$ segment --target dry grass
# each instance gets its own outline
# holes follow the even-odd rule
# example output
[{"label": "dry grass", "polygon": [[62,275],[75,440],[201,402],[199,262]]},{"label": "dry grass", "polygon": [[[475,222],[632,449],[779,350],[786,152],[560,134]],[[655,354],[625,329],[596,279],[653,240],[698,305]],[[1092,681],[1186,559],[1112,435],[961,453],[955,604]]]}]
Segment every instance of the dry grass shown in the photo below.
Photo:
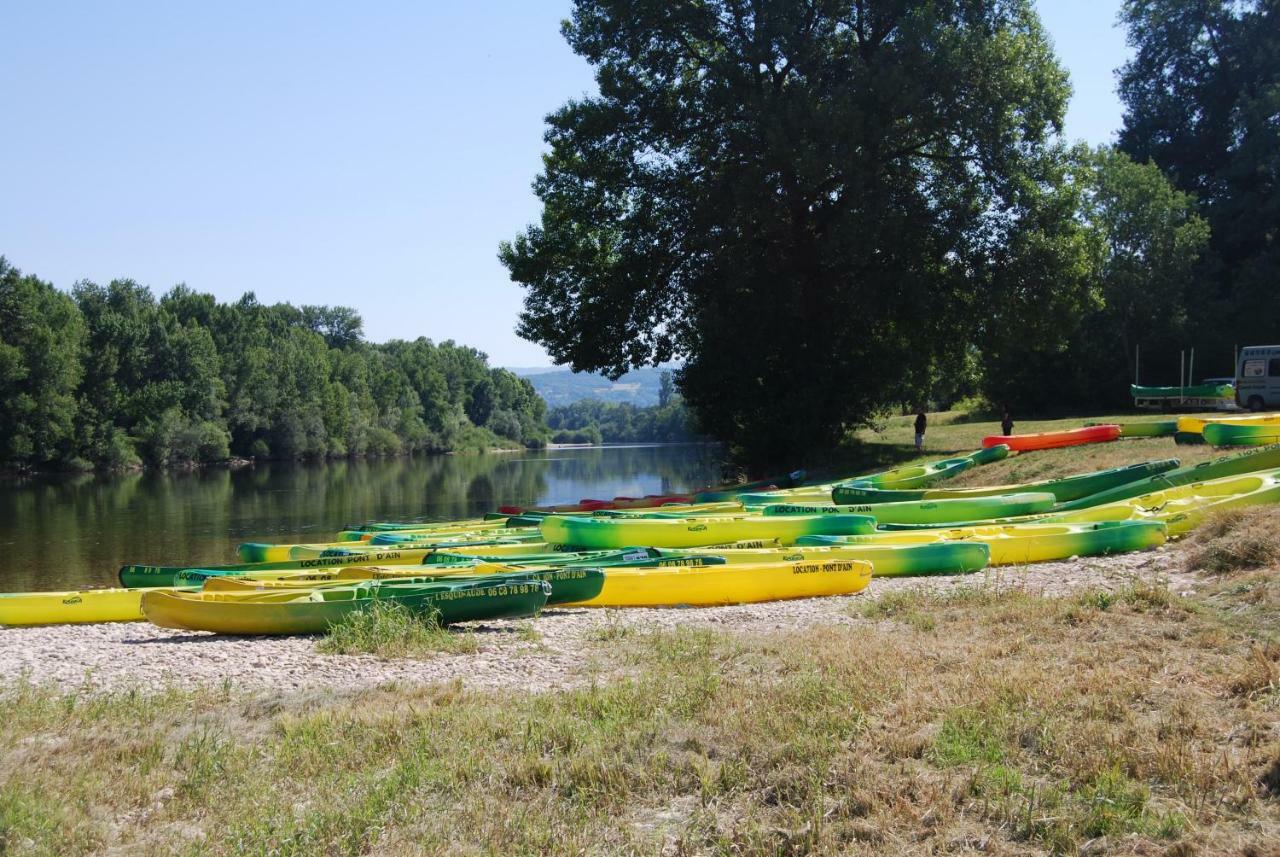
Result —
[{"label": "dry grass", "polygon": [[317,650],[326,654],[371,654],[384,659],[430,657],[443,652],[458,654],[472,653],[480,649],[473,633],[454,631],[441,626],[434,616],[423,616],[393,602],[385,603],[374,600],[367,608],[355,611],[333,626],[317,645]]},{"label": "dry grass", "polygon": [[0,735],[0,853],[444,853],[1075,853],[1083,846],[1114,853],[1266,853],[1280,838],[1279,644],[1280,586],[1273,573],[1220,581],[1192,600],[1152,585],[1052,599],[979,587],[947,596],[923,593],[882,599],[851,624],[751,637],[702,631],[600,635],[583,658],[600,658],[609,680],[567,692],[478,694],[456,687],[390,687],[343,696],[248,696],[218,692],[69,696],[17,684],[0,693],[7,727]]},{"label": "dry grass", "polygon": [[1207,520],[1192,536],[1186,561],[1188,569],[1223,574],[1256,569],[1280,564],[1280,507],[1269,505],[1228,510]]}]

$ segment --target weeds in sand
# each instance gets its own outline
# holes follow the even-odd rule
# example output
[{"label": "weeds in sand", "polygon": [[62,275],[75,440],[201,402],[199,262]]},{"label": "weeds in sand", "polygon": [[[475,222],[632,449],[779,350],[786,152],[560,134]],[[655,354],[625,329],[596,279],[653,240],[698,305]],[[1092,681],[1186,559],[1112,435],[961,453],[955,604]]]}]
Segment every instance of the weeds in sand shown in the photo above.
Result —
[{"label": "weeds in sand", "polygon": [[320,652],[328,654],[372,654],[384,658],[422,657],[440,653],[472,653],[480,648],[475,636],[469,632],[454,632],[439,625],[435,617],[420,615],[398,604],[374,601],[369,606],[350,614],[333,626],[317,646]]},{"label": "weeds in sand", "polygon": [[1218,574],[1225,574],[1280,564],[1280,508],[1269,505],[1239,509],[1233,509],[1211,517],[1194,535],[1186,562],[1187,568]]}]

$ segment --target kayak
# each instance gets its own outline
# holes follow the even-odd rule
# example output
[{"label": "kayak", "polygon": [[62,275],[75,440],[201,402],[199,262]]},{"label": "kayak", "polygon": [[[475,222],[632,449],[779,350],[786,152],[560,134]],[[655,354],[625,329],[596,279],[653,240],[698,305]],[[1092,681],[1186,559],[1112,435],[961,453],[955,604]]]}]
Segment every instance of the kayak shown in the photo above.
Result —
[{"label": "kayak", "polygon": [[1143,437],[1155,437],[1172,436],[1176,433],[1178,424],[1176,420],[1163,421],[1124,423],[1120,424],[1120,438]]},{"label": "kayak", "polygon": [[612,500],[583,499],[576,503],[545,506],[525,507],[510,505],[498,506],[498,512],[503,514],[518,515],[533,512],[553,513],[575,512],[589,512],[603,510],[649,508],[675,504],[685,504],[693,502],[693,495],[648,495],[642,498],[616,497]]},{"label": "kayak", "polygon": [[106,588],[77,591],[14,593],[0,594],[0,626],[20,626],[141,621],[145,618],[141,612],[141,591],[119,588]]},{"label": "kayak", "polygon": [[1081,498],[1101,491],[1140,480],[1179,467],[1179,459],[1162,459],[1059,478],[1019,484],[966,488],[909,490],[864,488],[852,486],[841,486],[833,494],[837,503],[883,504],[888,502],[956,499],[995,496],[1026,492],[1046,492],[1052,494],[1059,503]]},{"label": "kayak", "polygon": [[719,606],[747,603],[853,594],[865,588],[872,577],[872,565],[866,562],[846,560],[824,560],[714,566],[616,570],[607,573],[602,591],[596,597],[572,606],[621,607]]},{"label": "kayak", "polygon": [[[884,545],[794,546],[784,548],[714,549],[714,556],[732,565],[766,563],[784,561],[856,560],[872,563],[873,577],[885,577],[960,574],[978,571],[988,566],[989,550],[985,544],[970,542],[939,542],[926,544]],[[699,553],[699,549],[657,549],[661,556],[668,559],[707,558],[708,554]]]},{"label": "kayak", "polygon": [[801,536],[825,534],[835,535],[871,532],[875,527],[875,519],[864,515],[819,515],[787,517],[721,517],[670,519],[581,518],[550,516],[542,520],[541,531],[546,542],[592,549],[625,547],[633,545],[660,547],[701,547],[748,539],[775,539],[784,543],[791,543]]},{"label": "kayak", "polygon": [[694,492],[694,502],[712,502],[738,499],[739,495],[750,492],[774,490],[798,487],[803,484],[806,474],[804,470],[797,470],[785,476],[745,483],[733,486],[722,486],[718,488],[706,488]]},{"label": "kayak", "polygon": [[1280,424],[1280,414],[1242,414],[1238,415],[1210,416],[1206,417],[1180,417],[1177,421],[1177,431],[1192,434],[1202,434],[1208,424],[1257,425]]},{"label": "kayak", "polygon": [[978,541],[990,549],[990,564],[994,566],[1014,565],[1065,559],[1075,556],[1098,555],[1150,549],[1163,544],[1167,538],[1167,529],[1164,523],[1153,521],[1110,521],[1091,523],[1044,523],[976,526],[959,528],[890,532],[842,537],[812,536],[799,540],[802,545],[917,544],[956,541]]},{"label": "kayak", "polygon": [[1280,468],[1280,445],[1252,450],[1175,469],[1062,504],[1057,509],[1062,512],[1103,505],[1182,485]]},{"label": "kayak", "polygon": [[1055,495],[1045,492],[980,497],[849,505],[776,504],[764,507],[763,514],[768,517],[797,515],[856,514],[873,516],[878,524],[945,524],[991,520],[995,518],[1035,514],[1049,512],[1056,503]]},{"label": "kayak", "polygon": [[355,612],[376,603],[400,605],[419,615],[434,615],[441,624],[478,620],[532,617],[545,606],[550,585],[540,581],[515,582],[496,585],[481,583],[386,584],[375,581],[353,585],[293,592],[176,592],[149,590],[142,595],[142,608],[148,620],[162,627],[244,635],[320,633]]},{"label": "kayak", "polygon": [[503,573],[419,576],[404,568],[389,569],[370,568],[345,569],[343,573],[324,581],[304,581],[288,580],[264,581],[230,577],[213,577],[204,582],[202,592],[222,592],[319,589],[336,586],[348,586],[361,580],[378,580],[400,584],[421,584],[443,582],[480,582],[493,585],[524,580],[544,580],[552,587],[545,604],[554,605],[590,599],[600,593],[606,574],[598,568],[578,567],[566,567],[551,569],[511,569]]},{"label": "kayak", "polygon": [[1083,427],[1069,430],[1021,435],[1001,436],[989,436],[983,439],[983,447],[1006,445],[1015,451],[1024,452],[1112,441],[1117,439],[1121,432],[1120,426],[1112,424]]},{"label": "kayak", "polygon": [[1178,387],[1167,387],[1131,385],[1131,394],[1133,398],[1214,398],[1233,399],[1235,394],[1234,385],[1230,384],[1203,384],[1194,386]]},{"label": "kayak", "polygon": [[138,588],[176,585],[179,574],[191,568],[217,573],[235,574],[256,571],[299,570],[337,568],[355,564],[421,564],[437,550],[433,549],[413,549],[409,550],[378,550],[356,553],[272,562],[222,564],[188,567],[174,566],[126,565],[119,569],[118,576],[121,586],[129,588]]},{"label": "kayak", "polygon": [[448,545],[505,544],[537,539],[536,531],[508,529],[490,533],[474,534],[381,533],[361,542],[337,542],[302,544],[279,544],[245,543],[237,546],[237,553],[242,562],[274,562],[333,555],[344,555],[351,551],[424,548]]},{"label": "kayak", "polygon": [[1280,443],[1280,423],[1266,424],[1209,423],[1202,432],[1205,442],[1215,446],[1259,446]]},{"label": "kayak", "polygon": [[1152,520],[1165,522],[1171,536],[1181,536],[1201,523],[1210,515],[1225,509],[1280,502],[1280,470],[1275,470],[1172,487],[1105,505],[1049,517],[1043,520],[1054,522],[1079,522],[1095,520]]}]

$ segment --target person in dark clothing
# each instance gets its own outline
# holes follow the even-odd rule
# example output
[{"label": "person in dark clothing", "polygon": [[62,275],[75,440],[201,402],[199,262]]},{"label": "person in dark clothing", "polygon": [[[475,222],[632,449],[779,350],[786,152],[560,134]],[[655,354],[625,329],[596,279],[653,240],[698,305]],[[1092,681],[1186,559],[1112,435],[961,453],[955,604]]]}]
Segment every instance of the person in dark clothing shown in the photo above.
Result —
[{"label": "person in dark clothing", "polygon": [[915,447],[917,451],[921,451],[925,435],[927,424],[927,418],[924,412],[921,411],[917,413],[915,421]]},{"label": "person in dark clothing", "polygon": [[1013,433],[1014,423],[1007,407],[1004,411],[1001,423],[1002,436],[1009,436]]}]

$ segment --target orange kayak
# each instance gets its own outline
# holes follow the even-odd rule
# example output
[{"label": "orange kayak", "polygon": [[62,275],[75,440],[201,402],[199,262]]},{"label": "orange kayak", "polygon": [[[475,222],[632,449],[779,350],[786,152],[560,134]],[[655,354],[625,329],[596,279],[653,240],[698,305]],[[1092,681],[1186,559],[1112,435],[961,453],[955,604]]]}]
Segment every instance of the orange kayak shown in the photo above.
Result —
[{"label": "orange kayak", "polygon": [[1120,425],[1106,424],[1062,431],[1033,434],[1004,436],[989,436],[983,439],[983,448],[1005,444],[1013,450],[1021,452],[1113,441],[1120,437],[1121,429]]}]

